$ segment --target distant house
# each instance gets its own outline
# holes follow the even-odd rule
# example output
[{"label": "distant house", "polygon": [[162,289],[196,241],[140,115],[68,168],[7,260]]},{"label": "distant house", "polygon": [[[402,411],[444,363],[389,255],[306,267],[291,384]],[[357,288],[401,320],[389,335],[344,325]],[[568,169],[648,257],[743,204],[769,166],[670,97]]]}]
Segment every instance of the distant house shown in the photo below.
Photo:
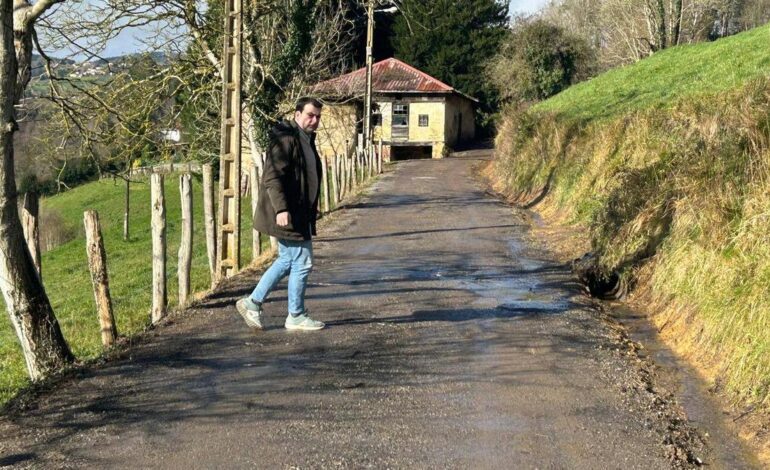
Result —
[{"label": "distant house", "polygon": [[[395,58],[390,58],[374,64],[372,76],[373,102],[372,129],[375,142],[382,140],[385,160],[397,160],[411,158],[441,158],[460,143],[475,138],[474,107],[478,101],[431,76]],[[366,69],[362,68],[353,72],[316,84],[310,91],[326,103],[316,141],[319,152],[323,155],[339,154],[351,150],[357,143],[362,133],[364,110],[363,101],[365,89]]]}]

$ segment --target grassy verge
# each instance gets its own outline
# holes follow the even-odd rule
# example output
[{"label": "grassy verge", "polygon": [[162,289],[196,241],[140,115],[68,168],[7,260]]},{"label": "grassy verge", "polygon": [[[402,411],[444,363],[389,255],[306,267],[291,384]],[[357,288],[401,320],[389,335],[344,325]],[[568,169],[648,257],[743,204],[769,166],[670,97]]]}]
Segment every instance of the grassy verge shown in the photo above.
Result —
[{"label": "grassy verge", "polygon": [[[125,188],[124,183],[105,180],[84,185],[41,201],[41,218],[60,225],[59,232],[76,235],[69,241],[42,255],[43,282],[64,335],[75,355],[80,359],[94,359],[103,352],[86,254],[83,215],[85,210],[98,210],[107,255],[111,297],[119,335],[129,336],[145,329],[150,323],[152,269],[149,177],[131,185],[130,194],[131,207],[130,240],[123,241],[123,219]],[[15,332],[7,314],[0,316],[0,407],[30,383]],[[167,268],[169,309],[178,306],[177,257],[180,241],[181,205],[177,175],[167,175],[165,181],[167,224]],[[203,215],[201,180],[193,177],[194,215],[193,251],[191,285],[192,292],[203,292],[209,289],[210,282]],[[242,202],[241,256],[244,265],[252,259],[251,201],[245,198]],[[269,246],[268,240],[263,236],[263,250]],[[338,205],[331,201],[330,209],[335,210]],[[367,186],[360,183],[358,190]],[[0,307],[5,307],[0,297]]]},{"label": "grassy verge", "polygon": [[[98,357],[102,351],[93,295],[86,255],[82,213],[88,209],[98,210],[108,261],[111,294],[119,334],[126,336],[141,331],[150,324],[151,282],[150,188],[148,179],[131,185],[131,200],[130,241],[122,241],[124,185],[105,180],[88,184],[42,201],[41,212],[54,212],[58,214],[60,223],[77,235],[74,239],[44,254],[42,258],[43,281],[68,343],[78,358],[87,359]],[[29,383],[24,363],[15,333],[7,315],[3,314],[0,318],[0,404],[4,403]],[[178,176],[166,176],[165,189],[167,209],[167,267],[169,308],[176,307],[178,299],[176,272],[181,216]],[[210,284],[203,218],[201,182],[193,179],[194,211],[193,257],[191,279],[193,292],[207,291]],[[249,200],[245,199],[242,205],[242,259],[246,264],[251,258],[251,208]]]},{"label": "grassy verge", "polygon": [[636,289],[636,296],[649,303],[662,332],[681,352],[695,360],[735,402],[770,410],[770,266],[770,59],[764,52],[770,38],[770,25],[714,43],[674,48],[635,65],[607,73],[522,113],[511,112],[499,131],[494,174],[499,190],[525,201],[541,200],[541,209],[562,215],[567,222],[585,227],[603,269],[621,272]]}]

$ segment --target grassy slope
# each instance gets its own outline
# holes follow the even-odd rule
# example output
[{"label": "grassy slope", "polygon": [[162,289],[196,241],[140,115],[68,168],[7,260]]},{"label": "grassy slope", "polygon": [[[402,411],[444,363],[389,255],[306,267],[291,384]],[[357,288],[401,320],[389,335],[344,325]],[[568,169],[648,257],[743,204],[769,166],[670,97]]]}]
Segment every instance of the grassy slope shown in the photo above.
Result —
[{"label": "grassy slope", "polygon": [[770,43],[770,24],[739,35],[728,37],[712,43],[700,43],[667,49],[635,64],[609,71],[589,81],[581,83],[536,106],[536,110],[554,112],[565,118],[592,121],[624,115],[631,111],[657,107],[667,107],[683,97],[728,91],[744,85],[748,81],[770,73],[770,55],[767,48]]},{"label": "grassy slope", "polygon": [[[74,353],[80,358],[92,358],[100,355],[101,347],[98,322],[96,318],[93,294],[87,263],[83,230],[83,212],[88,209],[98,210],[108,261],[111,295],[119,333],[125,335],[139,331],[148,325],[151,293],[150,189],[148,180],[131,186],[131,236],[128,242],[122,240],[124,185],[105,180],[78,187],[60,195],[42,200],[41,211],[57,211],[65,225],[76,228],[78,234],[77,238],[43,255],[42,260],[44,284],[64,333]],[[0,405],[28,382],[26,371],[16,337],[7,315],[3,314],[0,318]],[[178,297],[176,271],[180,232],[179,228],[181,216],[178,176],[166,176],[165,190],[167,209],[167,253],[168,295],[170,306],[176,305]],[[210,283],[204,233],[201,182],[193,180],[194,216],[192,287],[194,293],[208,289]],[[245,199],[242,208],[242,259],[246,262],[251,259],[250,203]]]},{"label": "grassy slope", "polygon": [[637,280],[640,294],[653,305],[657,323],[681,351],[707,367],[716,381],[742,403],[758,403],[770,410],[770,242],[770,75],[770,25],[718,41],[672,48],[630,66],[614,70],[569,89],[523,113],[513,113],[502,123],[497,140],[498,156],[494,167],[499,189],[527,200],[546,187],[549,192],[539,207],[586,228],[602,265]]}]

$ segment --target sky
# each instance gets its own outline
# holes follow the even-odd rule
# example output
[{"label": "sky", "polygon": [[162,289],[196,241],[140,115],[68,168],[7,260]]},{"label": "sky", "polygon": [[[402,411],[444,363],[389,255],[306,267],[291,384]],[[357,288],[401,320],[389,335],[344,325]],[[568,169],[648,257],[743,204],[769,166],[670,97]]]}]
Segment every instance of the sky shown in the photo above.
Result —
[{"label": "sky", "polygon": [[510,14],[521,13],[533,13],[543,7],[547,2],[547,0],[509,0]]},{"label": "sky", "polygon": [[[133,52],[142,49],[141,43],[141,39],[150,33],[137,29],[132,31],[124,31],[121,35],[114,39],[107,45],[107,49],[100,54],[104,57],[108,57],[117,56]],[[541,8],[546,4],[548,0],[509,0],[510,15],[533,13]]]}]

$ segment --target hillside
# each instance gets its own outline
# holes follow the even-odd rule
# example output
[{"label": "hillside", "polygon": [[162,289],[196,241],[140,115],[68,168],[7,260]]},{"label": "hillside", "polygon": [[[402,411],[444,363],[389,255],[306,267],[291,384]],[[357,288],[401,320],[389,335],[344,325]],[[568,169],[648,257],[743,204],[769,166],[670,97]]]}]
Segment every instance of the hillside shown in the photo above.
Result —
[{"label": "hillside", "polygon": [[767,46],[770,41],[770,24],[747,32],[710,43],[700,43],[667,49],[635,64],[611,70],[591,80],[576,85],[534,107],[537,111],[552,112],[562,118],[592,121],[616,117],[635,111],[653,108],[669,108],[685,97],[694,97],[700,95],[712,95],[733,90],[743,86],[750,81],[767,76],[770,71],[770,56],[767,52]]},{"label": "hillside", "polygon": [[647,308],[662,334],[681,354],[694,361],[731,402],[754,409],[770,410],[770,238],[770,62],[770,25],[714,42],[671,48],[630,66],[605,73],[526,110],[509,110],[497,136],[497,157],[490,171],[498,189],[523,203],[533,203],[543,213],[586,232],[600,270],[606,275],[619,274],[631,288],[633,300]]}]

